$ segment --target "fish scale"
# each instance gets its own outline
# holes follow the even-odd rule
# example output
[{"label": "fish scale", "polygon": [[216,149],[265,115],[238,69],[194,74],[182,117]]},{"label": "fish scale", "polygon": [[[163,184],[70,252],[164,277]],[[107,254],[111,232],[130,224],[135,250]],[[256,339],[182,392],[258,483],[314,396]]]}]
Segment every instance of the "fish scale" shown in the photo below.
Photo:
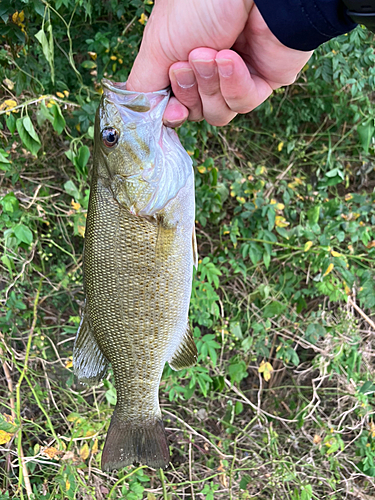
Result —
[{"label": "fish scale", "polygon": [[140,107],[134,93],[127,92],[122,85],[106,81],[104,85],[103,99],[96,116],[94,162],[85,236],[84,265],[85,308],[75,342],[73,361],[75,372],[83,383],[95,384],[105,375],[109,362],[112,366],[117,394],[117,401],[102,455],[102,470],[110,470],[137,462],[156,467],[165,467],[169,461],[169,451],[159,406],[159,384],[166,360],[174,370],[194,365],[197,354],[188,323],[187,315],[191,291],[192,269],[196,259],[196,247],[194,225],[194,181],[190,159],[180,144],[175,133],[162,126],[162,115],[169,95],[165,92],[142,94]]}]

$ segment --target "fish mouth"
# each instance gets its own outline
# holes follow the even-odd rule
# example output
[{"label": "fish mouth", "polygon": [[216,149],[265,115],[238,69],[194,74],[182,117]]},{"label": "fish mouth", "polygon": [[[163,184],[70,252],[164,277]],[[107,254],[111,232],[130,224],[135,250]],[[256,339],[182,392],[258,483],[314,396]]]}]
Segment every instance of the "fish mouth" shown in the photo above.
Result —
[{"label": "fish mouth", "polygon": [[[107,99],[115,104],[120,105],[137,112],[148,112],[157,105],[160,101],[169,96],[170,92],[169,88],[153,92],[148,92],[144,93],[140,92],[130,91],[126,89],[126,82],[114,82],[107,79],[102,79],[103,93]],[[120,96],[124,96],[120,103]]]}]

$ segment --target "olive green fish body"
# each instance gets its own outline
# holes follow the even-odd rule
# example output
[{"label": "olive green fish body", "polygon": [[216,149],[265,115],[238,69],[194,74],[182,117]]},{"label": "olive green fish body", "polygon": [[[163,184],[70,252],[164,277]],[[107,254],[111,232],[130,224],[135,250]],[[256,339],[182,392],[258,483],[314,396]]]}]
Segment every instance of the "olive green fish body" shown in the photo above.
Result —
[{"label": "olive green fish body", "polygon": [[109,362],[112,366],[117,392],[117,403],[102,456],[102,468],[108,470],[138,462],[156,467],[168,465],[169,452],[161,419],[158,396],[159,385],[165,362],[169,361],[175,370],[190,365],[196,360],[196,351],[190,333],[187,318],[191,291],[192,270],[196,257],[194,226],[194,181],[190,159],[172,134],[161,126],[161,116],[167,97],[159,94],[140,95],[137,102],[128,101],[134,94],[128,93],[118,96],[109,81],[110,91],[105,91],[96,122],[94,165],[85,237],[84,276],[86,303],[74,350],[74,366],[79,379],[88,383],[96,383],[104,376]]}]

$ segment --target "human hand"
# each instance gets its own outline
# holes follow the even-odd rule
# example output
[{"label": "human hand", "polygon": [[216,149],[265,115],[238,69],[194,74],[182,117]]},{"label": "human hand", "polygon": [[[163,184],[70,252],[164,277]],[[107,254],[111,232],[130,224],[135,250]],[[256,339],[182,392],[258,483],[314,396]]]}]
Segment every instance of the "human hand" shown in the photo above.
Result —
[{"label": "human hand", "polygon": [[294,50],[283,46],[270,31],[252,0],[192,0],[185,2],[174,0],[157,0],[146,27],[140,50],[128,79],[127,89],[145,92],[159,90],[171,84],[175,97],[171,98],[164,114],[164,123],[168,126],[175,127],[180,125],[187,119],[198,121],[204,118],[212,125],[225,125],[238,113],[247,113],[262,103],[276,88],[293,83],[298,73],[313,53]]}]

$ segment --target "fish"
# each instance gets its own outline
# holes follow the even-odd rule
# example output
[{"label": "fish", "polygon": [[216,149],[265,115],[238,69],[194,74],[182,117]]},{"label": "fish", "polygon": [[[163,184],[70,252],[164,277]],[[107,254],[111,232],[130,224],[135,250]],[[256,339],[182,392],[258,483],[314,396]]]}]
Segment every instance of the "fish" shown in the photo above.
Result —
[{"label": "fish", "polygon": [[118,83],[102,80],[103,94],[95,118],[93,163],[85,235],[83,261],[85,303],[73,350],[73,368],[80,382],[90,385],[98,384],[105,376],[111,363],[117,395],[117,401],[109,426],[101,460],[102,471],[109,471],[137,463],[156,468],[166,468],[170,460],[169,448],[159,405],[159,385],[166,361],[174,371],[195,365],[197,358],[197,351],[189,324],[188,313],[192,285],[193,267],[197,265],[197,248],[195,232],[195,203],[193,166],[191,159],[182,146],[175,131],[162,125],[162,117],[169,98],[169,90],[145,93],[130,92],[126,88],[126,82]]}]

